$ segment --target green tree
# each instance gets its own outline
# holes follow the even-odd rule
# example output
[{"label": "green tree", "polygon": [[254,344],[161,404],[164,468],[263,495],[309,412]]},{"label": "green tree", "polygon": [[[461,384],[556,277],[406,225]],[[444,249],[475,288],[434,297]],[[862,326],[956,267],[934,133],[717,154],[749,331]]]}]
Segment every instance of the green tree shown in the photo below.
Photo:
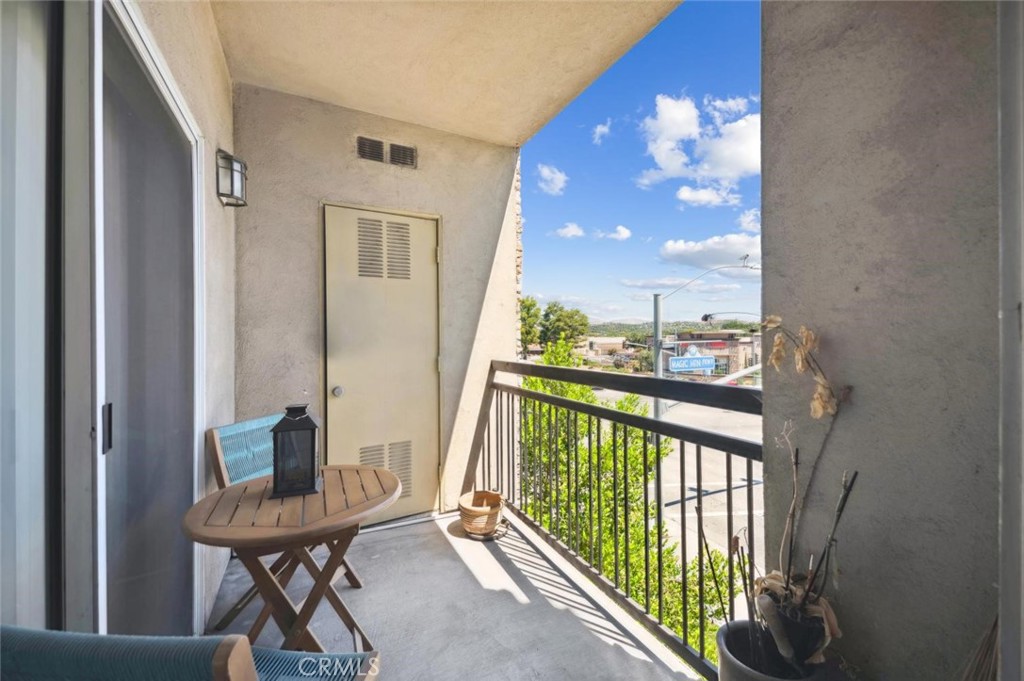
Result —
[{"label": "green tree", "polygon": [[557,342],[564,337],[572,347],[584,339],[589,331],[589,320],[583,312],[576,308],[567,309],[559,302],[551,302],[545,308],[540,323],[540,342],[545,345]]},{"label": "green tree", "polygon": [[526,358],[528,354],[528,347],[540,341],[540,331],[541,311],[536,299],[530,296],[527,296],[520,299],[520,341],[522,357]]},{"label": "green tree", "polygon": [[758,323],[749,321],[737,320],[726,320],[717,325],[721,330],[735,330],[751,332],[752,333],[758,331]]},{"label": "green tree", "polygon": [[642,344],[646,344],[651,336],[651,333],[644,329],[637,330],[632,330],[626,333],[625,338],[627,342]]},{"label": "green tree", "polygon": [[[713,662],[718,662],[714,639],[718,624],[726,619],[710,569],[712,565],[722,585],[728,559],[719,551],[710,551],[711,563],[702,555],[686,565],[684,613],[684,571],[677,544],[669,541],[667,530],[656,523],[657,503],[652,486],[658,461],[672,452],[671,440],[574,412],[529,399],[520,404],[519,439],[521,451],[522,509],[540,525],[591,564],[654,617],[685,638],[689,644]],[[595,404],[646,417],[648,407],[635,395],[627,395],[613,403],[599,401],[591,386],[530,377],[525,379],[523,388],[588,404]],[[573,345],[564,338],[547,344],[540,362],[554,366],[579,367],[583,361],[572,352]],[[739,591],[739,581],[730,588],[722,586],[725,603]],[[704,569],[704,590],[698,588],[697,572]],[[656,551],[660,545],[662,552],[660,571]],[[662,581],[662,599],[658,594],[659,574]],[[700,636],[702,614],[704,621],[704,641]]]},{"label": "green tree", "polygon": [[652,373],[654,368],[653,359],[653,355],[651,350],[640,350],[634,355],[640,372]]}]

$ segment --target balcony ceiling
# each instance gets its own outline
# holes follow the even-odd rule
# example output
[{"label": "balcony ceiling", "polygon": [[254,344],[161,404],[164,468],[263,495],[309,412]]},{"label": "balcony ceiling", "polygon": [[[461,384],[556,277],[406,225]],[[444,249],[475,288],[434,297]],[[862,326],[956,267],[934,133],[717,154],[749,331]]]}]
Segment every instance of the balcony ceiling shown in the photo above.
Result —
[{"label": "balcony ceiling", "polygon": [[459,2],[213,2],[213,8],[232,79],[247,83],[511,147],[523,143],[649,31],[679,3],[675,1],[613,2],[510,2],[495,0]]}]

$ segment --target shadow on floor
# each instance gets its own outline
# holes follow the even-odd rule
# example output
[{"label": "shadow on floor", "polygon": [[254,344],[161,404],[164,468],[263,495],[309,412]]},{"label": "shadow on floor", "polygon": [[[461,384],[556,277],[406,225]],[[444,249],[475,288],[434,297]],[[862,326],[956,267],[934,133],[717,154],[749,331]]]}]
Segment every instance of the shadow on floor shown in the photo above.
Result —
[{"label": "shadow on floor", "polygon": [[[474,678],[478,680],[586,679],[590,680],[686,678],[671,671],[538,551],[513,526],[501,539],[483,542],[466,537],[458,521],[448,517],[417,524],[365,532],[356,538],[347,556],[366,586],[360,590],[350,587],[343,577],[335,581],[336,588],[381,655],[381,678],[391,680]],[[352,651],[352,638],[325,600],[314,615],[311,627],[329,651]],[[232,559],[220,589],[211,620],[215,623],[252,583],[240,562]],[[246,633],[263,605],[258,597],[224,633]],[[301,567],[286,590],[294,603],[305,597],[313,581]],[[264,629],[256,644],[277,648],[284,639],[272,620]],[[326,552],[321,548],[314,554],[322,565]]]}]

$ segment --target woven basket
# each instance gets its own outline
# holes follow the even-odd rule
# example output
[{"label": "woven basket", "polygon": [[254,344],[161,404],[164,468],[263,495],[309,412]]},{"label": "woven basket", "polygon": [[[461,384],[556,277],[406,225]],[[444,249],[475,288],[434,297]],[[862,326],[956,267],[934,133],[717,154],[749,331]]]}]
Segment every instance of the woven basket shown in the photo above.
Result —
[{"label": "woven basket", "polygon": [[503,499],[499,493],[482,490],[468,493],[460,497],[459,505],[461,521],[464,529],[468,534],[479,536],[490,536],[495,533],[501,520]]}]

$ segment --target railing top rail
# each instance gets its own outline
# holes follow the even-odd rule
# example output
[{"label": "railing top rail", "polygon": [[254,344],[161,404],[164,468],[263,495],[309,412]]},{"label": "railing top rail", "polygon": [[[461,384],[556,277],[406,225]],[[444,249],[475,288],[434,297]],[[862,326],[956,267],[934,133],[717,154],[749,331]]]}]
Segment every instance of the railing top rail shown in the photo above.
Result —
[{"label": "railing top rail", "polygon": [[681,425],[673,422],[657,420],[648,417],[621,411],[600,405],[595,405],[549,394],[537,392],[497,382],[493,382],[491,386],[497,390],[528,399],[618,423],[664,436],[758,461],[763,460],[763,448],[761,443]]},{"label": "railing top rail", "polygon": [[763,406],[761,390],[753,388],[717,385],[642,376],[626,375],[616,373],[511,361],[492,360],[493,371],[567,382],[608,389],[651,397],[713,407],[744,413],[761,415]]}]

